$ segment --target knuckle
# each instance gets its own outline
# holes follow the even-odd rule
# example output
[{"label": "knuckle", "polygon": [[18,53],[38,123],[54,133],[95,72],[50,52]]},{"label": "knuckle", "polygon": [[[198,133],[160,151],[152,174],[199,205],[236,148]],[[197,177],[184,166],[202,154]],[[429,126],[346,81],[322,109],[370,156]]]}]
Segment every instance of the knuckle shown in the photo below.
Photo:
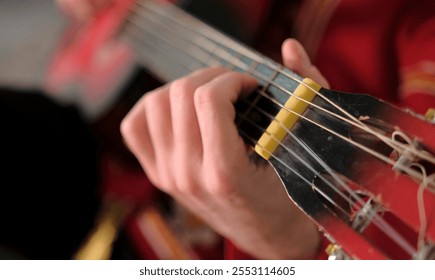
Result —
[{"label": "knuckle", "polygon": [[173,82],[170,87],[170,98],[173,99],[184,99],[185,96],[191,94],[194,90],[195,86],[194,82],[187,78],[182,78]]},{"label": "knuckle", "polygon": [[146,96],[145,95],[144,104],[144,112],[145,110],[147,116],[151,118],[156,117],[162,114],[165,111],[161,111],[165,108],[165,104],[167,103],[167,97],[168,99],[167,93],[163,92],[153,92]]},{"label": "knuckle", "polygon": [[175,183],[179,193],[186,195],[192,196],[196,196],[197,195],[199,190],[198,187],[195,173],[188,167],[190,166],[183,164],[185,165],[178,165],[173,167],[175,167],[175,171],[174,175],[175,179]]},{"label": "knuckle", "polygon": [[136,133],[134,123],[131,116],[127,116],[121,121],[120,128],[121,134],[125,139],[125,137],[134,135]]},{"label": "knuckle", "polygon": [[225,198],[231,196],[235,191],[236,190],[235,186],[235,182],[233,177],[230,173],[225,170],[220,169],[215,167],[214,171],[210,172],[209,179],[208,192],[212,195],[216,197],[220,197]]},{"label": "knuckle", "polygon": [[210,86],[206,84],[206,85],[201,86],[195,91],[194,98],[194,103],[197,108],[201,108],[208,104],[209,104],[213,103],[216,99],[218,93],[215,88]]},{"label": "knuckle", "polygon": [[146,110],[147,110],[157,107],[155,106],[160,106],[161,103],[162,105],[163,99],[163,94],[159,92],[151,92],[146,95],[144,99],[144,106]]},{"label": "knuckle", "polygon": [[194,181],[188,178],[178,178],[177,183],[177,188],[179,192],[179,193],[190,196],[197,196],[198,192],[198,188]]},{"label": "knuckle", "polygon": [[141,122],[140,117],[141,117],[137,112],[129,114],[120,122],[119,128],[122,138],[129,144],[137,140],[141,128],[139,127]]}]

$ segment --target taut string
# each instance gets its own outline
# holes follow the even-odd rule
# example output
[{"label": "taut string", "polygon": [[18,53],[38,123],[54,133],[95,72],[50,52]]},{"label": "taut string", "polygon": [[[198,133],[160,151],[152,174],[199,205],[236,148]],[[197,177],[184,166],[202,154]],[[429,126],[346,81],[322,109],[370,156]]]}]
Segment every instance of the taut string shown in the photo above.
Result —
[{"label": "taut string", "polygon": [[[203,46],[205,50],[218,47],[218,45],[224,46],[229,49],[269,67],[273,70],[308,88],[350,119],[341,119],[359,128],[377,137],[395,150],[402,152],[406,150],[423,159],[435,164],[435,158],[423,153],[416,149],[409,150],[409,147],[400,142],[396,141],[377,132],[369,127],[318,91],[305,83],[296,75],[291,72],[282,70],[281,66],[259,54],[245,47],[229,38],[218,31],[206,25],[204,25],[191,15],[184,13],[176,7],[172,5],[159,5],[154,2],[145,0],[139,0],[138,3],[143,12],[136,15],[142,16],[145,20],[154,18],[158,14],[160,15],[154,23],[154,27],[162,27],[171,31],[168,26],[162,24],[162,20],[166,20],[166,22],[172,22],[171,27],[176,29],[182,33],[174,32],[174,34],[180,36],[181,34],[186,35],[189,33],[193,43],[198,45],[205,44],[209,46]],[[338,115],[323,108],[309,102],[309,104],[334,116],[337,117]],[[280,86],[280,90],[289,95],[293,94]],[[226,52],[223,48],[218,48],[213,51]],[[246,65],[236,65],[246,71]],[[304,103],[309,101],[294,96]],[[147,9],[152,13],[146,14]],[[184,30],[180,30],[181,26]]]},{"label": "taut string", "polygon": [[[134,24],[141,31],[132,31],[131,25],[126,28],[126,32],[141,40],[140,44],[152,49],[162,57],[170,61],[178,62],[178,64],[170,64],[168,68],[175,70],[173,75],[177,76],[177,70],[184,69],[178,72],[185,74],[203,67],[222,65],[220,61],[213,57],[214,55],[228,63],[233,67],[237,67],[279,89],[289,95],[293,93],[287,90],[270,78],[255,70],[255,64],[263,63],[278,73],[282,74],[313,90],[322,98],[344,113],[349,119],[344,117],[303,99],[298,99],[341,120],[377,136],[393,148],[402,150],[409,149],[401,143],[376,132],[318,92],[307,85],[297,77],[290,74],[280,69],[275,65],[258,54],[248,52],[232,42],[226,37],[220,34],[214,38],[209,37],[215,34],[209,30],[197,29],[185,25],[185,21],[177,21],[177,25],[169,25],[180,32],[176,32],[155,19],[156,12],[172,21],[176,21],[179,15],[170,17],[158,6],[147,1],[147,4],[139,3],[145,9],[149,8],[149,11],[135,12],[139,20],[130,19],[130,23]],[[308,146],[294,136],[291,132],[286,129],[289,135],[295,139],[312,157],[322,165],[325,169],[341,186],[345,186],[349,193],[359,204],[363,205],[362,200],[335,174],[333,170],[316,155],[311,150]],[[192,57],[194,62],[190,64],[185,62],[179,57],[171,53],[164,53],[164,49],[154,46],[154,42],[147,42],[142,39],[144,30],[150,35],[170,45],[170,49],[174,49]],[[377,215],[372,221],[379,227],[383,228],[387,235],[393,234],[398,236],[389,236],[394,240],[406,251],[412,255],[416,251],[388,225]],[[329,128],[328,132],[373,155],[392,166],[396,162],[361,144],[353,141]],[[318,123],[292,111],[270,96],[264,90],[258,92],[264,97],[269,99],[281,108],[299,116],[325,129],[325,127]],[[422,176],[418,172],[401,164],[400,169],[418,178]],[[237,50],[240,55],[236,57],[218,44],[224,44]],[[321,179],[347,200],[347,197],[327,180],[322,177]],[[303,176],[274,156],[271,155],[299,177]],[[242,54],[250,58],[253,62],[248,66],[241,58]],[[192,43],[186,44],[180,40],[185,40],[184,35],[192,37],[193,33]],[[155,30],[157,26],[160,31],[165,28],[165,36]],[[435,162],[432,157],[422,154],[422,158],[427,157],[430,161]],[[186,28],[191,35],[182,32],[181,27]],[[300,178],[308,184],[313,185],[305,178]],[[305,165],[309,165],[305,160],[298,158]],[[249,135],[242,131],[251,141],[255,143]],[[413,153],[421,155],[416,149]],[[312,169],[315,174],[319,172]],[[271,115],[267,117],[274,119]],[[285,128],[281,122],[280,126]]]}]

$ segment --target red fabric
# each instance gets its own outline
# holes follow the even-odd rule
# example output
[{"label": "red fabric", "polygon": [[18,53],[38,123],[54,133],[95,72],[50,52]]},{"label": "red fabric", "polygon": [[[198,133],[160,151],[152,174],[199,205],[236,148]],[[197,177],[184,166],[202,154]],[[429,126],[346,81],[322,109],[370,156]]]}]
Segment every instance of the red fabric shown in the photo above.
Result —
[{"label": "red fabric", "polygon": [[408,5],[407,9],[409,12],[404,19],[398,34],[396,41],[401,82],[400,86],[400,96],[402,103],[409,106],[420,113],[425,113],[428,108],[435,108],[435,54],[434,50],[435,42],[435,3],[432,1],[418,1],[416,3]]},{"label": "red fabric", "polygon": [[250,255],[237,248],[231,241],[227,240],[226,239],[224,250],[224,259],[233,260],[250,260],[255,259]]},{"label": "red fabric", "polygon": [[[360,1],[342,0],[336,8],[324,31],[317,49],[311,53],[313,62],[325,76],[333,89],[357,93],[368,93],[403,107],[408,107],[423,115],[428,108],[435,108],[435,3],[431,1],[407,0],[386,1],[370,0]],[[323,22],[317,18],[329,16],[318,12],[320,1],[311,1],[312,10],[304,13],[304,21]],[[230,259],[247,259],[252,258],[238,249],[230,242],[225,256]],[[329,241],[323,239],[317,259],[324,259],[328,256],[324,251]],[[308,47],[313,47],[307,43],[312,41],[309,35],[304,34],[302,43],[306,42]],[[290,33],[284,37],[292,37]],[[311,28],[316,30],[315,26]]]},{"label": "red fabric", "polygon": [[73,22],[70,27],[66,30],[54,55],[47,71],[44,83],[44,88],[51,94],[59,95],[65,88],[75,86],[80,88],[84,93],[80,102],[92,107],[96,104],[105,104],[105,100],[110,100],[111,96],[107,96],[111,89],[116,86],[120,79],[125,75],[124,71],[131,63],[133,55],[128,47],[118,41],[113,40],[114,35],[121,28],[125,18],[129,13],[134,1],[130,0],[114,0],[111,4],[95,15],[93,19],[85,23],[77,22]]},{"label": "red fabric", "polygon": [[418,64],[431,61],[435,64],[435,54],[434,50],[435,42],[435,3],[428,1],[410,1],[406,0],[388,1],[378,1],[374,0],[360,1],[342,0],[329,24],[315,58],[314,63],[327,78],[333,89],[346,91],[367,93],[402,106],[409,106],[422,114],[430,107],[435,107],[435,87],[424,92],[420,89],[415,87],[401,87],[409,82],[409,71],[415,67],[427,75],[427,83],[435,84],[435,76],[432,68],[432,73],[427,73],[428,70]]}]

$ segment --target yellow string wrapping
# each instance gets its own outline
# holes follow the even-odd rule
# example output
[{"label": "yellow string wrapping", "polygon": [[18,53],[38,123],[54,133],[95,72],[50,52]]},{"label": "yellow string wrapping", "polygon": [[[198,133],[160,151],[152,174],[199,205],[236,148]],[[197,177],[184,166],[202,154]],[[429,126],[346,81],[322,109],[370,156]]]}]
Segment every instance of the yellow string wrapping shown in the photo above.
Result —
[{"label": "yellow string wrapping", "polygon": [[268,160],[275,151],[281,142],[287,134],[287,131],[291,130],[298,120],[300,115],[302,115],[307,108],[309,104],[314,98],[321,87],[311,79],[305,78],[301,84],[296,89],[291,97],[287,101],[282,109],[278,113],[275,118],[270,124],[258,141],[255,150],[259,155]]}]

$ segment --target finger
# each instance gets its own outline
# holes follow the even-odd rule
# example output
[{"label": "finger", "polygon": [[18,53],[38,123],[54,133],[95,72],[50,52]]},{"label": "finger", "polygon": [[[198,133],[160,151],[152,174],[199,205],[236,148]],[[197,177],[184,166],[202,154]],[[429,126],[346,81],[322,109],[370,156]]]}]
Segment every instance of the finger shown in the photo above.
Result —
[{"label": "finger", "polygon": [[155,185],[168,193],[174,186],[171,170],[173,160],[174,140],[173,135],[172,120],[169,97],[169,84],[164,87],[146,94],[145,99],[146,120],[149,130],[151,143],[153,148],[155,160],[154,164],[159,180]]},{"label": "finger", "polygon": [[237,168],[237,162],[241,160],[247,160],[245,146],[243,141],[239,135],[234,122],[236,113],[233,104],[241,94],[253,92],[257,85],[257,81],[253,78],[243,74],[232,72],[221,75],[198,89],[195,93],[194,101],[199,123],[200,131],[204,148],[203,161],[214,166],[219,170]]},{"label": "finger", "polygon": [[322,86],[322,87],[329,88],[329,84],[325,77],[319,71],[311,62],[308,55],[303,47],[297,40],[293,39],[288,39],[283,42],[282,49],[283,62],[286,67],[304,77],[307,77],[312,79]]},{"label": "finger", "polygon": [[174,140],[174,158],[172,172],[175,178],[176,187],[179,193],[185,194],[185,196],[192,196],[196,198],[203,198],[203,192],[200,186],[200,176],[197,175],[202,162],[202,142],[196,113],[194,105],[194,93],[197,88],[213,79],[215,77],[227,71],[223,68],[208,68],[194,72],[190,75],[175,81],[170,85],[170,100]]},{"label": "finger", "polygon": [[137,158],[143,169],[147,174],[150,180],[154,183],[157,179],[155,175],[155,169],[152,164],[155,160],[154,149],[151,140],[147,121],[144,98],[143,98],[137,102],[137,103],[121,122],[121,134],[126,145],[136,158]]},{"label": "finger", "polygon": [[166,85],[148,93],[140,100],[126,117],[121,127],[125,141],[132,152],[138,159],[152,183],[158,187],[163,187],[170,188],[173,184],[168,180],[172,177],[166,176],[168,163],[171,159],[170,156],[172,148],[172,128],[168,97],[169,85]]},{"label": "finger", "polygon": [[176,151],[179,151],[179,157],[182,159],[187,159],[191,158],[193,163],[202,157],[202,144],[200,132],[194,104],[194,93],[197,88],[210,81],[217,76],[227,71],[223,68],[209,68],[197,71],[186,77],[175,81],[171,84],[170,91],[170,99],[174,138],[176,139],[175,145],[177,146]]}]

